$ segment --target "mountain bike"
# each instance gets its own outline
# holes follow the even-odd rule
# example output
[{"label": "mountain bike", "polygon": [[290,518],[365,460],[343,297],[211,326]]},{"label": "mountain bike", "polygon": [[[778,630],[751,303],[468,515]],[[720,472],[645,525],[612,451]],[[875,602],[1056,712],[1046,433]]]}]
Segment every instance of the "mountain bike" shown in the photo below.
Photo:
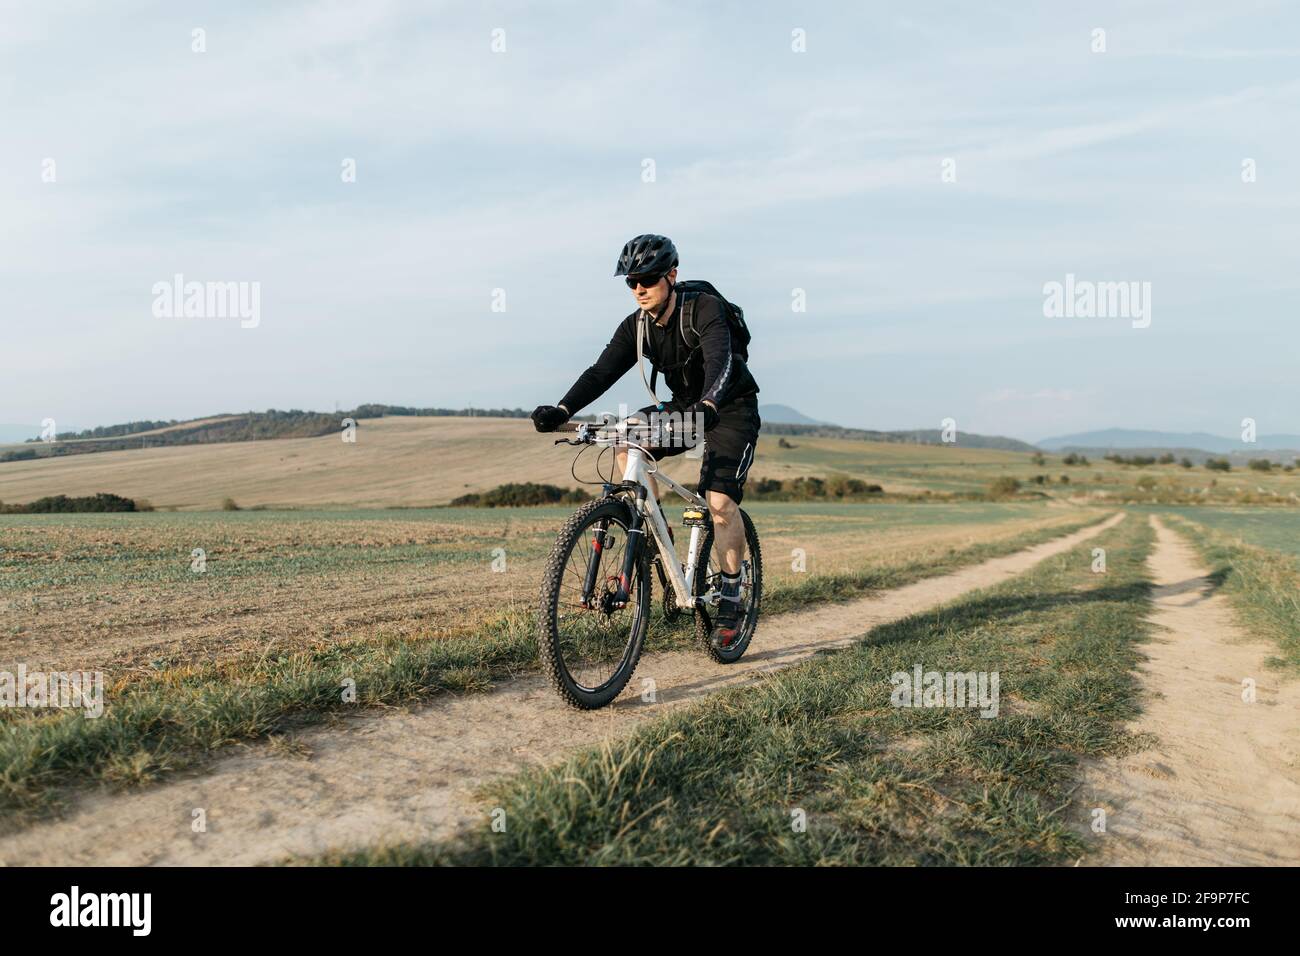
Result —
[{"label": "mountain bike", "polygon": [[[602,424],[568,423],[559,430],[577,435],[554,443],[581,446],[571,472],[588,446],[626,450],[627,459],[622,481],[602,481],[602,495],[578,509],[561,528],[546,564],[541,592],[537,636],[541,664],[561,698],[576,709],[596,709],[610,704],[628,684],[641,655],[652,615],[652,565],[664,590],[663,621],[672,623],[684,612],[694,613],[696,637],[713,660],[725,664],[738,662],[750,643],[761,611],[762,565],[758,535],[749,514],[741,510],[746,543],[741,565],[740,627],[734,640],[726,647],[715,647],[710,638],[715,610],[721,598],[720,560],[713,552],[714,533],[706,500],[659,471],[650,447],[651,427],[631,418]],[[688,502],[682,520],[690,530],[685,562],[679,561],[676,545],[651,484],[652,475]],[[656,425],[660,436],[672,431]]]}]

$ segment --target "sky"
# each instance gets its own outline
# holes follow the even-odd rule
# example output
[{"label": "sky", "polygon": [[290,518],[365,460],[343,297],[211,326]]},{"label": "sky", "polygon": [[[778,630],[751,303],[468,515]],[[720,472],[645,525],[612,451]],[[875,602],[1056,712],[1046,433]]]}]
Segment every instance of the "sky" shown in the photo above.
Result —
[{"label": "sky", "polygon": [[[747,312],[760,397],[842,425],[882,429],[942,427],[1033,440],[1108,426],[1235,434],[1246,416],[1263,432],[1300,432],[1296,245],[1300,235],[1300,8],[1284,3],[709,3],[63,3],[0,3],[0,423],[58,422],[58,429],[269,408],[346,409],[365,402],[444,407],[528,407],[556,402],[634,306],[613,270],[622,243],[644,231],[671,235],[682,254],[681,278],[707,278]],[[1130,281],[1149,291],[1147,315],[1045,315],[1046,286]],[[258,291],[256,320],[236,314],[167,315],[158,290],[177,276]],[[646,404],[645,389],[632,371],[591,411]]]}]

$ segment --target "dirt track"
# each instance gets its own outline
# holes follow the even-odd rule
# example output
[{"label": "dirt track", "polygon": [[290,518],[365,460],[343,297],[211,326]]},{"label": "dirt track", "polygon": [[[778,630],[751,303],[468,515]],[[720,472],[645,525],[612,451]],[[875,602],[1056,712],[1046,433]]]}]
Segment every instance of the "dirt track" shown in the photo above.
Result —
[{"label": "dirt track", "polygon": [[[1161,629],[1145,649],[1149,657],[1141,672],[1148,695],[1142,716],[1129,729],[1158,737],[1157,747],[1123,758],[1103,761],[1088,768],[1082,795],[1085,807],[1107,810],[1106,833],[1092,836],[1104,842],[1102,855],[1087,862],[1120,865],[1300,865],[1300,682],[1283,680],[1277,671],[1265,669],[1264,660],[1277,652],[1275,646],[1253,639],[1236,624],[1225,598],[1211,590],[1211,583],[1192,548],[1156,518],[1157,544],[1149,562],[1156,584],[1152,619]],[[1242,681],[1248,677],[1256,682],[1256,702],[1242,701]]]},{"label": "dirt track", "polygon": [[[291,747],[259,746],[243,748],[197,775],[121,796],[88,796],[68,818],[39,825],[0,840],[0,862],[9,864],[164,865],[255,864],[328,850],[446,837],[462,826],[484,825],[488,809],[476,805],[471,792],[485,781],[532,764],[552,761],[571,749],[623,733],[637,723],[722,688],[759,679],[763,673],[791,665],[827,649],[843,646],[877,625],[938,606],[971,591],[992,586],[1082,542],[1123,520],[1118,514],[1097,525],[1014,554],[863,599],[764,619],[748,656],[731,668],[711,663],[701,652],[664,653],[644,658],[628,691],[614,706],[595,713],[578,713],[563,706],[541,677],[522,678],[488,693],[441,699],[419,710],[352,719],[300,735]],[[646,678],[656,681],[657,703],[643,703],[640,697]],[[194,810],[206,812],[207,832],[191,832]]]}]

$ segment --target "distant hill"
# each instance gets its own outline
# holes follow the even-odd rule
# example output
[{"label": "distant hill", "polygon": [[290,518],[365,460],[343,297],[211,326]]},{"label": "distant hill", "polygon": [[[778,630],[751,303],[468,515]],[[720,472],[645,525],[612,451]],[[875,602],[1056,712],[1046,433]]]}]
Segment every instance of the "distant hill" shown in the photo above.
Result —
[{"label": "distant hill", "polygon": [[55,442],[29,441],[0,453],[0,462],[15,461],[172,445],[205,444],[280,438],[315,437],[337,430],[345,412],[334,415],[296,410],[282,411],[273,410],[213,416],[186,422],[170,421],[141,421],[112,426],[105,426],[79,432],[59,432]]},{"label": "distant hill", "polygon": [[[402,417],[463,417],[528,418],[529,412],[523,409],[421,408],[366,403],[351,410],[328,413],[297,410],[275,410],[216,415],[184,421],[139,421],[72,432],[60,432],[56,443],[30,441],[0,452],[0,463],[100,452],[175,446],[318,437],[337,432],[346,418],[357,420]],[[849,428],[818,422],[787,406],[774,404],[759,406],[765,435],[801,435],[881,442],[933,445],[943,445],[939,429],[884,431]],[[958,447],[1030,452],[1036,447],[1018,440],[963,432],[958,434]],[[592,421],[595,416],[579,416]]]},{"label": "distant hill", "polygon": [[[106,491],[165,510],[216,510],[229,497],[245,510],[257,507],[341,508],[418,507],[445,504],[466,494],[487,492],[503,484],[530,482],[591,491],[611,467],[609,454],[599,463],[596,455],[553,444],[556,436],[536,433],[527,417],[430,416],[426,417],[386,416],[362,420],[355,443],[341,442],[337,432],[318,437],[227,443],[204,443],[71,455],[50,461],[17,461],[0,465],[0,502],[25,503],[56,495],[83,497]],[[887,493],[917,494],[980,491],[988,478],[1009,469],[1029,470],[1029,456],[980,448],[791,437],[784,448],[771,434],[765,436],[749,475],[756,486],[763,478],[782,481],[839,474],[882,485]],[[698,479],[700,462],[676,455],[659,463],[659,472],[691,485]]]},{"label": "distant hill", "polygon": [[769,424],[827,425],[832,423],[818,421],[807,416],[792,407],[780,404],[767,404],[759,406],[759,414],[765,426]]},{"label": "distant hill", "polygon": [[31,460],[51,457],[167,446],[317,437],[339,431],[345,418],[356,420],[406,416],[423,417],[478,417],[525,418],[529,413],[521,409],[471,409],[419,408],[366,403],[351,410],[326,413],[309,411],[269,409],[263,412],[252,411],[240,414],[222,414],[184,421],[140,421],[94,428],[78,432],[59,432],[57,442],[33,441],[28,433],[19,439],[21,446],[0,452],[0,462]]},{"label": "distant hill", "polygon": [[1177,433],[1148,430],[1135,430],[1114,428],[1045,439],[1037,443],[1040,448],[1052,451],[1069,451],[1124,450],[1201,451],[1222,454],[1239,453],[1264,457],[1263,452],[1269,450],[1289,450],[1300,449],[1300,435],[1288,434],[1260,435],[1254,445],[1247,445],[1239,440],[1201,432],[1191,433]]},{"label": "distant hill", "polygon": [[1094,462],[1105,460],[1106,456],[1113,454],[1128,459],[1139,457],[1159,458],[1170,454],[1177,462],[1185,458],[1195,465],[1202,465],[1211,458],[1225,458],[1235,467],[1244,467],[1253,459],[1267,459],[1277,464],[1290,465],[1300,461],[1300,451],[1284,449],[1267,449],[1226,452],[1222,453],[1193,448],[1142,447],[1132,448],[1070,446],[1056,453],[1082,455]]},{"label": "distant hill", "polygon": [[[884,431],[850,428],[812,419],[792,407],[780,404],[760,405],[759,411],[765,433],[781,435],[804,435],[911,444],[943,444],[940,430],[932,429]],[[996,436],[985,436],[959,432],[957,444],[964,447],[1033,452],[1037,450],[1034,446],[1018,440]]]},{"label": "distant hill", "polygon": [[[762,430],[764,434],[818,437],[905,444],[942,445],[942,432],[938,429],[883,431],[841,427],[836,425],[810,425],[770,423],[764,417]],[[965,448],[979,448],[1026,452],[1032,452],[1038,450],[1034,446],[1019,440],[997,436],[986,436],[965,432],[959,432],[954,446]]]}]

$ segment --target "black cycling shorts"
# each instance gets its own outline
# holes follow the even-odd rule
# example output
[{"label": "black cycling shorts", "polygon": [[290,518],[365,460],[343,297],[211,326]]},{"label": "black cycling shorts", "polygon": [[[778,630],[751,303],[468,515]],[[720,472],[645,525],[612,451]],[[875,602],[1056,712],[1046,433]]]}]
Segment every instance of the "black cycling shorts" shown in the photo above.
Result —
[{"label": "black cycling shorts", "polygon": [[[743,499],[743,489],[753,457],[761,426],[756,395],[732,401],[719,410],[719,424],[705,434],[705,446],[697,492],[703,495],[707,491],[717,491],[729,495],[738,505]],[[648,449],[658,460],[684,453],[690,449],[683,446],[671,447],[652,447]],[[652,405],[641,409],[639,415],[646,420],[657,407]],[[668,402],[664,411],[683,411],[682,405]]]}]

